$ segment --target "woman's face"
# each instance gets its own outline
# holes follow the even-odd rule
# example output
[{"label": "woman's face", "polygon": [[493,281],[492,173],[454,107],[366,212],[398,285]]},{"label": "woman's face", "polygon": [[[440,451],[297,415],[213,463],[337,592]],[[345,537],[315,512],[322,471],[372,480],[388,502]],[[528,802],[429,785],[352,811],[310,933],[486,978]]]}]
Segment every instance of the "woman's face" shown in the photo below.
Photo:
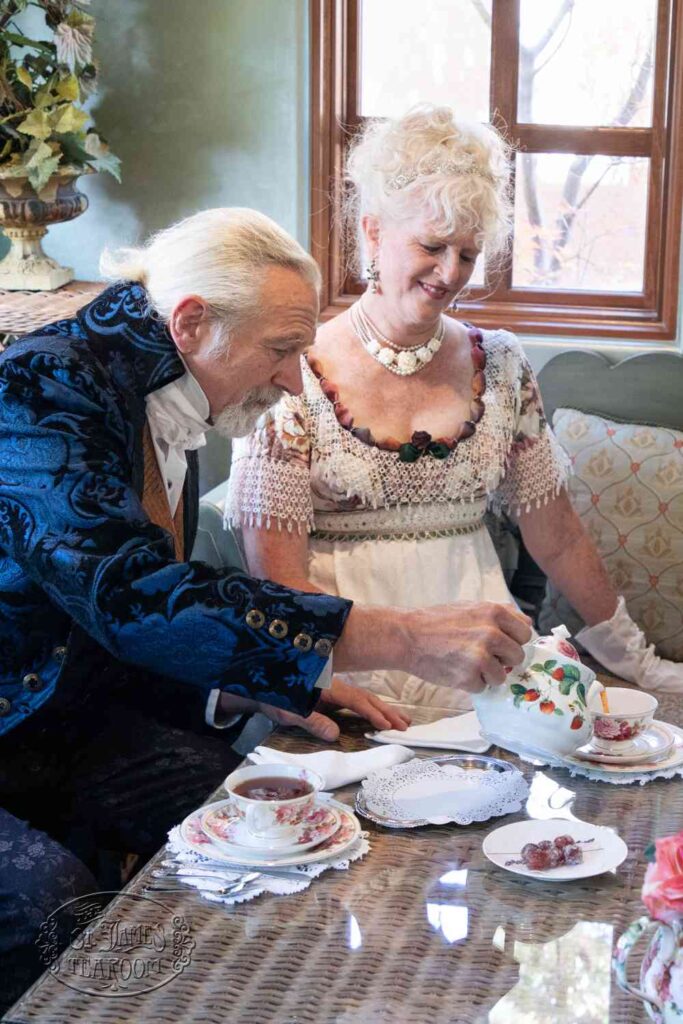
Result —
[{"label": "woman's face", "polygon": [[423,213],[406,220],[397,221],[385,220],[381,222],[375,217],[367,216],[363,224],[370,254],[377,254],[381,296],[392,307],[392,319],[398,318],[407,324],[416,325],[433,323],[437,316],[446,309],[467,283],[472,275],[479,250],[474,234],[443,237],[434,227],[428,216]]}]

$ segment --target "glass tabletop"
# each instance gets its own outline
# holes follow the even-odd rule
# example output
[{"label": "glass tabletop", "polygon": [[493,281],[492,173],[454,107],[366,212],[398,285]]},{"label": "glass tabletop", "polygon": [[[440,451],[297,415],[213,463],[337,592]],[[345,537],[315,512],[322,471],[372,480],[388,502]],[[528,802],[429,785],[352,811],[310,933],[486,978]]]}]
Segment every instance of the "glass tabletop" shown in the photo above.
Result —
[{"label": "glass tabletop", "polygon": [[[683,787],[680,778],[617,786],[572,776],[565,770],[532,766],[494,747],[488,753],[509,760],[522,770],[531,788],[526,807],[517,814],[469,826],[450,825],[388,830],[363,819],[372,843],[369,855],[345,871],[327,871],[300,894],[278,897],[269,894],[231,908],[207,903],[192,891],[164,895],[148,912],[152,922],[158,903],[187,922],[194,943],[190,963],[165,985],[137,996],[122,991],[117,998],[86,996],[46,974],[7,1016],[11,1021],[229,1021],[234,1024],[356,1024],[361,1022],[430,1024],[637,1024],[648,1019],[640,1003],[617,987],[610,965],[614,942],[632,920],[644,913],[639,894],[645,868],[644,850],[655,837],[679,831],[683,817]],[[556,883],[514,875],[491,864],[482,853],[482,841],[495,827],[526,818],[566,820],[568,833],[575,819],[613,827],[628,845],[628,857],[615,871],[600,876]],[[367,723],[343,714],[340,748],[351,751],[367,747]],[[279,732],[267,740],[270,746],[302,753],[322,748],[304,733]],[[676,698],[661,699],[658,719],[682,726],[683,716]],[[105,915],[112,923],[125,917],[125,894],[111,902]],[[133,881],[125,893],[139,892],[154,865],[154,860]],[[352,806],[357,784],[334,792],[337,798]],[[411,708],[415,722],[429,720],[429,712]],[[433,756],[439,752],[421,749],[417,756]]]}]

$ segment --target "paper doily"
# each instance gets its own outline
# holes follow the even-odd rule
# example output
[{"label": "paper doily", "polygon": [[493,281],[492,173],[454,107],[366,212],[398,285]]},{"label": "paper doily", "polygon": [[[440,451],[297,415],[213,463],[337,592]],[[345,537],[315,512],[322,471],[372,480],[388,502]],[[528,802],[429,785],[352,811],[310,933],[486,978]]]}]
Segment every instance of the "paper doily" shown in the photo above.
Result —
[{"label": "paper doily", "polygon": [[414,760],[402,765],[374,773],[362,783],[364,800],[369,810],[380,817],[409,824],[417,819],[434,824],[454,823],[464,825],[519,811],[528,794],[528,785],[520,772],[508,764],[503,771],[494,766],[502,763],[483,757],[468,759],[482,762],[481,768],[463,767],[447,761],[458,762],[458,757],[433,760]]}]

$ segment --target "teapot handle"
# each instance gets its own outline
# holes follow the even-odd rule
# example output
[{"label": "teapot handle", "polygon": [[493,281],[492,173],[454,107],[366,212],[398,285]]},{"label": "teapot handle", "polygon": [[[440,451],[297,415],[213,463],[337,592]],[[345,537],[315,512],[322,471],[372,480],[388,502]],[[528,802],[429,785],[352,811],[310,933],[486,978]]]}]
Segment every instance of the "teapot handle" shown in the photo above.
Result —
[{"label": "teapot handle", "polygon": [[639,939],[653,929],[661,926],[661,922],[653,920],[645,915],[630,924],[626,930],[619,938],[613,955],[612,963],[618,985],[625,991],[641,1000],[650,1008],[656,1024],[663,1024],[662,1007],[661,1003],[646,995],[637,987],[629,982],[627,978],[627,968],[629,956]]}]

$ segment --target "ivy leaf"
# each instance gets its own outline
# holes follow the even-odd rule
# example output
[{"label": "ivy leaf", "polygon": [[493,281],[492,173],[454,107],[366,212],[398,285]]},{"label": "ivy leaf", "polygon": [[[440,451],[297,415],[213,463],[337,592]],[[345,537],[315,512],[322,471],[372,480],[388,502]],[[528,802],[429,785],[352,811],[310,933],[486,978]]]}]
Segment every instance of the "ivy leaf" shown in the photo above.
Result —
[{"label": "ivy leaf", "polygon": [[543,670],[549,673],[554,669],[557,664],[557,660],[547,660],[543,666]]},{"label": "ivy leaf", "polygon": [[21,83],[29,89],[32,89],[33,85],[33,81],[31,76],[27,69],[20,64],[16,69],[16,76]]},{"label": "ivy leaf", "polygon": [[84,147],[85,141],[85,136],[81,133],[64,133],[66,134],[57,135],[55,139],[60,145],[65,164],[87,164],[91,162],[92,158]]},{"label": "ivy leaf", "polygon": [[59,154],[54,155],[51,147],[44,142],[35,139],[31,144],[24,157],[24,165],[28,174],[29,181],[36,192],[40,192],[56,169],[60,161]]},{"label": "ivy leaf", "polygon": [[52,131],[52,127],[48,116],[44,110],[40,109],[33,109],[24,120],[17,125],[18,131],[42,140],[48,138]]},{"label": "ivy leaf", "polygon": [[34,189],[38,194],[42,190],[60,163],[60,157],[57,155],[44,159],[30,168],[28,175],[29,181]]},{"label": "ivy leaf", "polygon": [[105,171],[113,175],[118,182],[121,183],[121,176],[120,172],[121,162],[111,151],[107,143],[94,131],[91,131],[86,134],[85,147],[89,161],[97,171]]},{"label": "ivy leaf", "polygon": [[69,74],[67,77],[63,78],[55,85],[54,90],[60,100],[69,102],[78,101],[80,93],[78,80],[74,74]]},{"label": "ivy leaf", "polygon": [[512,693],[516,695],[523,695],[527,693],[527,688],[521,684],[517,683],[513,683],[510,687]]},{"label": "ivy leaf", "polygon": [[82,129],[85,124],[88,120],[89,116],[86,112],[74,106],[73,103],[61,104],[51,116],[52,125],[55,132],[61,134],[73,132],[77,132]]}]

